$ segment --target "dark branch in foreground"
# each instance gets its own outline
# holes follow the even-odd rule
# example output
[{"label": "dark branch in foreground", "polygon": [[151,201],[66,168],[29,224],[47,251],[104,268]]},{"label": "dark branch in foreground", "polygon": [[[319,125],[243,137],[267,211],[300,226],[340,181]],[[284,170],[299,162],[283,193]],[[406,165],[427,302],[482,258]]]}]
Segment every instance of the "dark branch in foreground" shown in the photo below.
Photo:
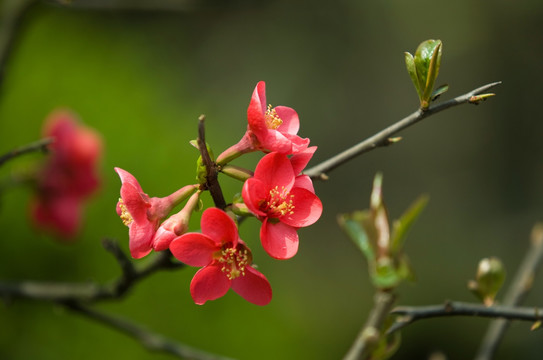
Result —
[{"label": "dark branch in foreground", "polygon": [[304,171],[304,173],[314,179],[327,179],[326,173],[334,169],[357,156],[379,147],[387,146],[396,141],[390,137],[401,131],[427,117],[452,107],[463,104],[468,103],[476,104],[487,97],[475,97],[478,95],[502,83],[500,82],[495,82],[480,87],[450,100],[431,107],[424,111],[420,109],[396,123],[365,140],[321,163]]},{"label": "dark branch in foreground", "polygon": [[38,151],[47,152],[48,150],[47,146],[55,140],[52,138],[46,138],[20,147],[12,150],[11,151],[0,156],[0,166],[1,166],[8,161],[17,157],[21,155],[29,153]]},{"label": "dark branch in foreground", "polygon": [[202,360],[232,360],[228,358],[206,353],[201,351],[162,337],[130,322],[120,318],[111,316],[84,306],[76,302],[66,302],[61,305],[92,320],[96,321],[125,334],[135,339],[148,350],[154,352],[161,352],[173,355],[181,359]]},{"label": "dark branch in foreground", "polygon": [[226,208],[226,203],[218,179],[218,171],[216,165],[212,160],[207,149],[205,138],[205,115],[199,115],[198,136],[197,142],[200,153],[201,153],[202,161],[206,168],[207,173],[206,178],[206,185],[213,199],[215,206],[223,210]]},{"label": "dark branch in foreground", "polygon": [[[540,266],[543,259],[543,224],[536,224],[532,230],[531,239],[531,245],[528,250],[511,283],[510,287],[507,291],[504,297],[503,304],[507,306],[514,306],[521,304],[530,289],[532,285],[535,274]],[[505,319],[499,319],[494,321],[490,324],[476,356],[475,360],[488,360],[492,358],[508,327],[509,321]]]},{"label": "dark branch in foreground", "polygon": [[418,306],[398,306],[391,311],[391,314],[400,315],[388,331],[388,334],[398,330],[418,320],[439,317],[462,316],[471,316],[493,318],[500,318],[512,320],[519,320],[535,322],[542,319],[543,312],[543,308],[518,307],[506,306],[495,306],[487,307],[482,304],[478,304],[461,302],[447,302],[440,305]]}]

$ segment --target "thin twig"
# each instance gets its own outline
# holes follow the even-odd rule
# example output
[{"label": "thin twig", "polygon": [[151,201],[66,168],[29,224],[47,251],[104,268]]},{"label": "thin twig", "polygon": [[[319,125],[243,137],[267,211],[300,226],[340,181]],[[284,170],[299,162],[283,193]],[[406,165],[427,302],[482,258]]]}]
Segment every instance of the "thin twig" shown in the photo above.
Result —
[{"label": "thin twig", "polygon": [[379,147],[386,146],[391,144],[390,138],[402,130],[415,124],[421,120],[429,116],[455,106],[467,103],[477,103],[480,101],[471,97],[482,93],[502,83],[500,82],[495,82],[480,87],[453,99],[433,106],[424,111],[420,109],[367,139],[361,142],[323,162],[304,171],[304,173],[314,179],[327,179],[326,173],[332,170],[357,156]]},{"label": "thin twig", "polygon": [[230,360],[232,359],[204,352],[163,337],[147,330],[142,327],[120,318],[111,316],[84,306],[77,302],[63,302],[63,306],[79,314],[117,330],[135,339],[149,351],[167,353],[181,359],[202,360]]},{"label": "thin twig", "polygon": [[54,141],[54,138],[45,138],[29,144],[28,144],[12,150],[11,151],[0,156],[0,167],[6,162],[19,156],[25,154],[38,151],[47,152],[48,150],[47,146]]},{"label": "thin twig", "polygon": [[[531,244],[511,284],[504,297],[503,304],[509,306],[515,306],[521,303],[531,288],[535,274],[540,266],[543,259],[543,224],[536,224],[532,230],[531,239]],[[508,327],[510,321],[503,319],[499,319],[492,322],[489,326],[476,356],[475,360],[487,360],[492,358]]]},{"label": "thin twig", "polygon": [[392,293],[384,291],[378,291],[375,296],[374,301],[374,306],[369,315],[368,319],[360,331],[357,337],[349,350],[343,360],[350,360],[365,359],[370,355],[372,350],[379,340],[382,335],[382,329],[385,321],[395,301],[395,297]]},{"label": "thin twig", "polygon": [[3,15],[0,19],[0,87],[3,82],[6,65],[14,47],[15,41],[24,16],[32,5],[38,1],[36,0],[9,0],[2,3],[0,11]]},{"label": "thin twig", "polygon": [[543,312],[543,308],[504,306],[497,305],[488,307],[482,304],[477,303],[455,302],[448,302],[439,305],[417,306],[398,306],[391,311],[391,314],[399,315],[394,324],[389,328],[388,333],[394,332],[418,320],[439,317],[462,316],[470,316],[492,318],[498,318],[536,322],[542,319]]},{"label": "thin twig", "polygon": [[130,289],[134,287],[139,281],[160,270],[165,270],[179,268],[185,266],[182,263],[173,261],[170,251],[163,251],[157,254],[153,259],[140,269],[135,268],[133,264],[121,250],[116,242],[105,239],[104,246],[109,252],[113,254],[121,267],[122,273],[120,277],[109,284],[103,285],[91,282],[87,283],[36,282],[30,281],[26,281],[13,283],[7,282],[0,282],[0,297],[9,300],[16,298],[21,298],[34,300],[64,302],[79,302],[88,303],[97,302],[102,300],[119,299],[126,295]]},{"label": "thin twig", "polygon": [[198,139],[197,141],[199,150],[201,154],[203,163],[205,165],[207,173],[206,178],[206,184],[207,188],[210,192],[216,207],[223,210],[226,208],[226,204],[220,185],[218,181],[218,171],[216,165],[212,160],[208,152],[205,139],[205,115],[200,115],[199,119],[198,132]]}]

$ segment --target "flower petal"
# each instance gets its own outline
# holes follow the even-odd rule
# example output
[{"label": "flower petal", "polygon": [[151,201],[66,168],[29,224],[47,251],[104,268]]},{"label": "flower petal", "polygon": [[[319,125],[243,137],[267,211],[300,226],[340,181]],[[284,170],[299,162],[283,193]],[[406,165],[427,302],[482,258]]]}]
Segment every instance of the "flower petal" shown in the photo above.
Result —
[{"label": "flower petal", "polygon": [[215,241],[211,239],[207,236],[199,233],[187,233],[172,240],[170,244],[170,250],[177,259],[186,264],[192,266],[205,266],[210,264],[213,260],[213,253],[220,250]]},{"label": "flower petal", "polygon": [[220,267],[214,265],[210,265],[203,268],[198,271],[193,278],[190,285],[190,290],[192,297],[196,304],[202,305],[209,300],[214,300],[225,295],[231,284],[231,280],[228,279],[220,269]]},{"label": "flower petal", "polygon": [[132,218],[136,223],[143,224],[149,222],[147,215],[147,211],[151,205],[146,198],[146,194],[141,192],[133,185],[129,183],[126,183],[121,186],[121,192],[120,190],[121,197],[126,208]]},{"label": "flower petal", "polygon": [[244,202],[251,212],[257,216],[265,217],[266,213],[261,211],[259,207],[261,202],[268,196],[270,190],[263,182],[255,178],[251,178],[246,180],[243,186],[242,195]]},{"label": "flower petal", "polygon": [[281,222],[294,227],[303,227],[308,226],[316,222],[321,216],[323,207],[319,198],[312,192],[303,188],[293,188],[290,192],[294,200],[294,211],[280,218]]},{"label": "flower petal", "polygon": [[261,147],[266,150],[274,152],[278,152],[282,154],[289,155],[292,153],[292,141],[284,134],[276,130],[268,129],[264,136],[260,137]]},{"label": "flower petal", "polygon": [[150,253],[152,246],[152,240],[155,234],[158,223],[156,222],[149,222],[144,225],[140,225],[134,221],[129,227],[129,247],[132,258],[138,259],[143,257]]},{"label": "flower petal", "polygon": [[118,174],[121,180],[122,184],[128,183],[134,186],[138,191],[143,192],[142,188],[137,180],[133,175],[126,171],[120,168],[116,167],[114,169]]},{"label": "flower petal", "polygon": [[285,187],[285,189],[290,190],[295,181],[295,174],[293,171],[292,166],[289,160],[285,155],[275,152],[273,152],[264,156],[257,165],[255,171],[254,178],[262,181],[270,189],[275,188],[276,186],[280,188]]},{"label": "flower petal", "polygon": [[315,193],[314,187],[312,181],[310,177],[306,175],[301,175],[296,177],[295,182],[293,188],[301,188],[306,189],[311,192]]},{"label": "flower petal", "polygon": [[293,109],[289,107],[283,106],[277,106],[273,109],[275,109],[277,116],[282,120],[282,124],[277,128],[278,131],[285,134],[289,134],[296,135],[299,129],[299,118],[297,112]]},{"label": "flower petal", "polygon": [[307,165],[314,153],[317,149],[317,146],[313,146],[308,148],[303,151],[297,153],[290,157],[290,161],[292,165],[294,173],[297,175],[300,174]]},{"label": "flower petal", "polygon": [[232,247],[235,247],[239,238],[237,226],[234,222],[224,211],[217,208],[209,208],[204,211],[201,220],[201,227],[202,233],[206,235],[215,242],[219,246],[225,243],[233,243]]},{"label": "flower petal", "polygon": [[259,140],[264,139],[268,130],[265,119],[266,104],[265,85],[264,81],[260,81],[256,86],[253,92],[249,106],[247,112],[248,122],[248,126],[251,131],[256,135]]},{"label": "flower petal", "polygon": [[268,281],[264,275],[252,267],[250,266],[245,268],[245,275],[235,278],[232,282],[231,286],[234,291],[246,300],[254,304],[261,306],[267,305],[271,301],[272,295],[272,290]]},{"label": "flower petal", "polygon": [[266,218],[262,225],[260,233],[261,241],[263,247],[270,256],[277,259],[288,259],[294,256],[298,249],[298,236],[296,231],[297,229],[281,222],[277,223],[270,223]]}]

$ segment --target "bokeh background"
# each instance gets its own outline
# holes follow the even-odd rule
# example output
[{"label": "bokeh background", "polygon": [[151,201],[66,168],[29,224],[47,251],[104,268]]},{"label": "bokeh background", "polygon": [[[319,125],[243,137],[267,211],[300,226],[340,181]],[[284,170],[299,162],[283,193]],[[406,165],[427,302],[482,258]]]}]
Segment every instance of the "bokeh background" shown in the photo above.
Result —
[{"label": "bokeh background", "polygon": [[[246,128],[246,109],[256,82],[266,80],[269,103],[294,107],[301,117],[301,135],[320,147],[310,165],[314,165],[409,114],[417,108],[417,96],[405,69],[403,51],[413,51],[420,42],[433,37],[443,40],[443,62],[437,83],[450,84],[445,100],[492,81],[503,80],[496,97],[478,106],[464,105],[429,118],[402,133],[401,143],[363,155],[329,174],[331,180],[314,184],[324,204],[324,215],[316,225],[300,230],[301,241],[298,256],[288,261],[269,260],[258,243],[258,221],[245,221],[240,231],[253,250],[256,263],[272,284],[275,296],[268,307],[252,306],[234,293],[199,307],[190,298],[189,283],[196,269],[159,273],[140,283],[125,300],[98,304],[97,309],[130,319],[185,344],[239,359],[338,359],[346,352],[371,308],[373,292],[364,259],[336,225],[336,214],[367,208],[373,174],[383,171],[385,198],[392,217],[398,217],[419,194],[428,193],[431,201],[410,234],[406,247],[417,276],[417,282],[399,287],[399,304],[414,305],[441,303],[447,299],[476,301],[466,288],[481,257],[501,257],[512,276],[527,248],[531,226],[543,218],[543,124],[541,116],[543,36],[543,3],[535,0],[505,1],[300,0],[240,1],[109,1],[74,0],[70,6],[41,1],[31,5],[20,22],[4,71],[0,92],[0,153],[39,138],[43,119],[57,107],[68,107],[102,134],[106,151],[101,166],[103,186],[87,207],[84,226],[75,243],[64,244],[32,227],[27,215],[31,190],[21,187],[3,191],[0,200],[0,278],[4,280],[109,281],[119,274],[118,264],[100,247],[103,236],[116,239],[127,249],[127,231],[114,211],[121,183],[112,168],[117,165],[133,173],[151,196],[163,196],[194,180],[197,151],[187,143],[196,137],[197,115],[207,114],[207,138],[216,154],[238,140]],[[166,355],[148,353],[131,338],[47,303],[17,301],[0,303],[0,359],[169,359]],[[484,319],[458,318],[419,322],[402,331],[402,345],[393,359],[424,359],[438,350],[452,359],[472,358],[489,321]],[[500,348],[498,359],[539,359],[543,350],[542,332],[530,332],[528,323],[514,323]],[[20,158],[0,168],[2,180],[27,169],[44,156],[37,154]],[[537,278],[526,305],[541,305],[543,298],[541,279]],[[222,177],[225,194],[230,197],[240,190],[240,183]],[[247,155],[235,164],[253,167],[259,157]],[[18,0],[2,1],[4,26],[8,8]]]}]

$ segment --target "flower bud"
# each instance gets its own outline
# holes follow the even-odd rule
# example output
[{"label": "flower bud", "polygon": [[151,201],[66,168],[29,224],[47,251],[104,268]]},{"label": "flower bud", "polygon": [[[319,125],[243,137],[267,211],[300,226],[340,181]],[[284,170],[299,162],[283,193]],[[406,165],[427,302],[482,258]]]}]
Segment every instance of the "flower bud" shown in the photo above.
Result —
[{"label": "flower bud", "polygon": [[477,296],[481,299],[486,306],[492,306],[494,303],[495,296],[503,284],[505,279],[505,269],[501,261],[498,258],[492,257],[482,259],[479,263],[476,276],[476,280],[469,281],[468,288]]}]

